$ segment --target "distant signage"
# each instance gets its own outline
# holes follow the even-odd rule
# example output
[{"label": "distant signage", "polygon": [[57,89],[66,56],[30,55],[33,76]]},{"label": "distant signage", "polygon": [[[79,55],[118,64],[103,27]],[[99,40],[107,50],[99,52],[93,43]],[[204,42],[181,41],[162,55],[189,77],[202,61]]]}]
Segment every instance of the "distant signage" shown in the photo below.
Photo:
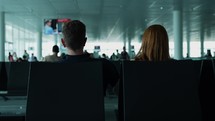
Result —
[{"label": "distant signage", "polygon": [[34,50],[34,47],[29,47],[28,50]]},{"label": "distant signage", "polygon": [[94,51],[100,51],[100,46],[94,46]]}]

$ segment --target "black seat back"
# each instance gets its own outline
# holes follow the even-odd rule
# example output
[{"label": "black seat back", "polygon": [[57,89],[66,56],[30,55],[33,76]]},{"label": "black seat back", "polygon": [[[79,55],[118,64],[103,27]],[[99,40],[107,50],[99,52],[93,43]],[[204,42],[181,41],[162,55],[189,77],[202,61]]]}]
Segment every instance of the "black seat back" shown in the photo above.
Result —
[{"label": "black seat back", "polygon": [[70,64],[56,63],[32,63],[31,66],[30,78],[29,85],[27,101],[26,121],[104,121],[104,106],[103,87],[102,80],[103,82],[102,73],[102,64],[99,62],[87,62],[85,63]]},{"label": "black seat back", "polygon": [[201,72],[201,78],[199,90],[200,102],[201,102],[202,114],[203,114],[202,117],[203,121],[214,121],[215,119],[215,115],[214,117],[215,111],[215,97],[214,99],[215,93],[215,76],[214,67],[214,63],[212,59],[207,59],[209,60],[203,60]]},{"label": "black seat back", "polygon": [[117,70],[120,75],[121,69],[121,65],[122,61],[110,61],[113,63]]},{"label": "black seat back", "polygon": [[4,95],[7,94],[7,87],[9,75],[10,65],[10,63],[4,62],[0,62],[0,95]]},{"label": "black seat back", "polygon": [[7,86],[8,94],[8,95],[13,96],[27,96],[27,90],[29,74],[29,64],[31,63],[25,62],[22,63],[18,62],[11,62],[10,64],[10,68],[8,82]]},{"label": "black seat back", "polygon": [[201,62],[187,61],[177,61],[155,62],[128,62],[124,61],[123,64],[123,78],[124,112],[124,121],[159,121],[163,120],[168,121],[201,121],[201,111],[199,99],[198,94],[198,89],[200,73]]}]

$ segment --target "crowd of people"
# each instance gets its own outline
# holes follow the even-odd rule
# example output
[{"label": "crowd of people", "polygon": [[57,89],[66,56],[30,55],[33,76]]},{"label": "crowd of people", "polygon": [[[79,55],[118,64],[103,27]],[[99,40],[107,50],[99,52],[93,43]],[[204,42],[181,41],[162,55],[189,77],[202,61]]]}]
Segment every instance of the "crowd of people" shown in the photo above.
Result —
[{"label": "crowd of people", "polygon": [[[119,79],[119,75],[116,68],[113,63],[106,58],[108,57],[104,54],[103,53],[101,57],[96,58],[91,54],[84,50],[85,45],[87,41],[86,32],[86,28],[85,24],[78,20],[74,20],[65,24],[63,28],[63,37],[61,41],[63,46],[65,47],[67,51],[67,55],[66,55],[59,57],[58,55],[59,51],[59,47],[55,44],[52,49],[53,54],[48,56],[44,57],[43,61],[48,62],[71,63],[77,63],[81,62],[94,61],[98,60],[102,62],[103,67],[103,71],[104,89],[105,91],[108,87],[109,86],[114,87],[117,83]],[[169,57],[168,35],[164,27],[160,25],[152,25],[146,29],[143,35],[141,48],[135,57],[136,62],[137,61],[162,61],[171,60],[170,55]],[[28,52],[25,50],[22,58],[17,58],[16,53],[12,53],[14,54],[9,53],[8,59],[12,62],[15,61],[19,62],[24,61],[36,62],[37,60],[33,53],[29,56]],[[120,54],[118,50],[116,50],[116,54],[113,53],[110,59],[115,60],[130,60],[130,57],[124,46],[123,50]]]},{"label": "crowd of people", "polygon": [[[30,57],[28,53],[25,49],[22,57],[17,57],[16,51],[15,53],[14,51],[12,55],[11,52],[9,52],[8,57],[8,61],[11,62],[55,62],[60,61],[66,58],[66,54],[62,52],[60,56],[59,53],[60,51],[58,46],[56,45],[55,44],[52,48],[52,54],[50,55],[48,55],[44,57],[40,60],[38,60],[36,56],[35,56],[33,52]],[[122,52],[120,53],[119,53],[117,48],[116,53],[117,54],[113,53],[109,58],[105,53],[102,53],[100,56],[97,52],[91,53],[87,52],[87,50],[84,51],[84,53],[86,53],[90,54],[92,58],[103,58],[113,61],[125,60],[129,60],[132,59],[129,55],[127,51],[126,52],[125,47],[122,48],[124,48]]]},{"label": "crowd of people", "polygon": [[[169,41],[168,34],[166,30],[163,26],[158,24],[149,26],[144,32],[143,34],[141,46],[137,54],[133,56],[129,55],[124,46],[123,50],[120,54],[118,50],[109,57],[103,53],[101,56],[97,55],[99,53],[88,53],[84,48],[87,41],[86,32],[86,28],[85,24],[78,20],[74,20],[65,24],[63,28],[63,38],[61,39],[62,45],[67,49],[67,54],[62,53],[61,56],[58,56],[59,51],[59,47],[56,45],[53,46],[52,51],[52,55],[45,56],[43,60],[45,62],[71,63],[76,64],[74,63],[86,62],[97,61],[101,61],[103,68],[102,67],[104,96],[105,96],[108,88],[118,88],[117,90],[119,91],[119,83],[120,75],[113,63],[108,60],[121,60],[121,61],[134,59],[134,61],[175,61],[170,57],[169,50]],[[28,52],[25,50],[22,58],[18,58],[15,52],[12,55],[9,51],[8,60],[11,62],[19,62],[26,61],[35,62],[39,60],[35,57],[33,53],[29,56]],[[212,57],[210,50],[207,50],[207,55],[204,57]]]},{"label": "crowd of people", "polygon": [[8,57],[9,62],[38,62],[36,55],[35,57],[33,52],[30,57],[28,53],[25,49],[24,52],[24,53],[22,57],[18,57],[16,53],[17,52],[13,52],[13,53],[12,55],[10,51]]},{"label": "crowd of people", "polygon": [[[142,39],[142,45],[137,54],[136,55],[133,49],[130,54],[130,56],[126,50],[125,46],[124,45],[123,50],[120,54],[118,50],[118,49],[109,57],[104,53],[101,54],[100,56],[98,52],[88,53],[85,49],[84,53],[90,54],[92,58],[104,58],[110,60],[116,61],[121,60],[134,60],[138,61],[142,60],[147,61],[159,61],[168,60],[170,59],[169,48],[169,41],[167,32],[165,28],[161,25],[157,24],[158,25],[152,25],[150,26],[144,31]],[[25,49],[22,57],[17,57],[16,51],[11,54],[11,52],[9,52],[8,56],[8,60],[11,62],[38,62],[38,61],[37,57],[36,57],[33,52],[30,57],[28,53]],[[66,54],[62,52],[60,56],[58,56],[59,51],[59,47],[55,44],[52,49],[53,54],[51,55],[46,56],[41,60],[39,61],[49,62],[63,61],[66,57]],[[207,50],[207,54],[204,56],[208,58],[212,56],[210,50]],[[75,33],[74,35],[71,35],[71,33],[67,35],[63,34],[65,39],[65,36],[79,36],[79,33]],[[77,46],[75,42],[74,41],[66,44],[69,44],[76,47]],[[63,38],[62,45],[66,45]],[[81,44],[80,42],[79,45]]]},{"label": "crowd of people", "polygon": [[[120,54],[118,50],[109,57],[104,53],[101,55],[97,55],[99,54],[95,52],[93,53],[88,53],[87,51],[83,51],[83,53],[86,54],[90,54],[90,57],[97,58],[105,58],[105,59],[117,61],[118,60],[143,60],[154,61],[169,60],[170,58],[168,41],[169,43],[167,31],[165,29],[162,25],[152,25],[146,29],[143,35],[141,48],[140,49],[136,56],[133,50],[131,55],[129,55],[124,46],[123,50]],[[72,46],[76,50],[79,46],[83,45],[83,50],[87,39],[86,37],[78,43],[79,42],[71,42],[65,41],[65,37],[66,38],[74,39],[72,38],[77,36],[78,40],[80,36],[80,33],[73,33],[69,31],[66,33],[70,28],[66,28],[67,24],[64,27],[64,39],[62,39],[62,44],[68,49],[68,45]],[[27,61],[32,62],[36,62],[38,61],[36,55],[35,57],[33,52],[30,57],[28,53],[25,49],[22,57],[17,57],[16,53],[14,51],[12,55],[9,51],[8,60],[11,62],[23,62]],[[53,54],[51,55],[45,56],[42,60],[42,61],[49,62],[53,62],[60,61],[64,60],[67,56],[63,53],[62,52],[61,56],[58,56],[59,51],[59,47],[55,44],[52,49]],[[87,30],[83,31],[79,30],[86,35],[86,31]],[[79,23],[78,24],[73,26],[78,27],[80,27]],[[71,21],[74,22],[79,22],[83,24],[83,23],[77,20],[78,21]],[[68,56],[70,52],[71,51],[68,51]],[[68,22],[68,24],[70,23],[72,22]],[[82,29],[84,28],[80,28],[78,29]]]},{"label": "crowd of people", "polygon": [[[52,49],[53,54],[45,56],[43,60],[41,61],[47,62],[70,63],[75,63],[93,61],[101,61],[103,66],[103,77],[104,83],[103,81],[104,94],[105,96],[107,88],[110,87],[117,87],[119,80],[119,74],[116,68],[113,63],[108,60],[130,60],[132,59],[136,61],[161,61],[174,60],[170,58],[169,49],[169,41],[167,32],[165,28],[161,25],[152,25],[147,28],[144,32],[142,39],[142,42],[141,47],[139,51],[136,55],[134,54],[131,58],[127,51],[125,47],[123,47],[123,50],[120,54],[118,50],[116,50],[116,55],[114,52],[109,58],[105,55],[107,54],[101,54],[103,55],[99,56],[94,53],[88,53],[84,48],[87,41],[86,32],[86,28],[85,24],[78,20],[74,20],[65,24],[63,28],[63,38],[61,39],[62,45],[66,48],[67,52],[67,54],[61,54],[61,56],[58,56],[59,51],[59,47],[55,44]],[[29,56],[28,52],[25,50],[22,58],[18,58],[15,52],[14,54],[9,53],[8,60],[12,62],[23,62],[27,61],[32,62],[36,62],[38,61],[36,57],[35,57],[33,53]]]}]

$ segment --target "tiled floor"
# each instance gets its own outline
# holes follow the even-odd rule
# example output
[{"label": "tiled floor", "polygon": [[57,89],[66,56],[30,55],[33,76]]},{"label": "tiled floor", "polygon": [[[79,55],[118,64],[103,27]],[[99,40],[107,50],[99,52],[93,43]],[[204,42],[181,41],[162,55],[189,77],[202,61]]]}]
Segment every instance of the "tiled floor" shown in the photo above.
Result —
[{"label": "tiled floor", "polygon": [[[4,98],[0,97],[0,116],[23,116],[25,115],[26,107],[26,97],[9,97],[9,100],[5,100]],[[105,121],[117,121],[116,117],[116,113],[115,111],[118,107],[118,100],[117,96],[109,96],[105,97]]]},{"label": "tiled floor", "polygon": [[11,97],[7,98],[10,100],[5,100],[4,98],[0,97],[0,115],[13,116],[21,116],[25,115],[26,109],[26,97]]},{"label": "tiled floor", "polygon": [[115,110],[116,111],[118,107],[118,98],[116,96],[112,96],[110,97],[106,97],[105,100],[105,117],[106,121],[117,121],[116,114]]}]

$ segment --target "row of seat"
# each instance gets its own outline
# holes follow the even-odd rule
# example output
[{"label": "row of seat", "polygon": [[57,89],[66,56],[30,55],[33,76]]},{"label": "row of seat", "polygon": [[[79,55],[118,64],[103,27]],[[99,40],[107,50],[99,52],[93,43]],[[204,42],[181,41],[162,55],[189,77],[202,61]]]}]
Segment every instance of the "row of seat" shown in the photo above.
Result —
[{"label": "row of seat", "polygon": [[121,82],[121,89],[119,100],[119,111],[120,115],[119,119],[125,121],[140,120],[155,121],[159,120],[172,121],[213,121],[215,120],[214,116],[215,112],[215,101],[214,97],[215,91],[215,86],[214,69],[213,60],[204,60],[202,61],[181,61],[159,62],[123,62],[122,66],[123,78]]},{"label": "row of seat", "polygon": [[215,60],[204,60],[203,62],[202,60],[202,65],[201,72],[199,88],[199,96],[201,105],[202,113],[202,119],[205,121],[215,121],[215,116],[214,118],[215,110],[215,97],[214,99],[215,93]]},{"label": "row of seat", "polygon": [[[214,60],[203,60],[201,61],[177,61],[155,62],[145,62],[123,61],[114,62],[118,69],[121,75],[119,86],[119,121],[131,121],[140,120],[155,121],[160,120],[173,121],[189,121],[193,120],[198,121],[214,121],[215,106],[213,97],[215,93],[214,89],[215,85]],[[104,103],[102,81],[102,64],[98,62],[84,62],[86,63],[70,64],[38,63],[30,63],[29,68],[29,79],[26,115],[26,121],[43,121],[50,120],[54,121],[61,120],[73,120],[84,121],[89,120],[104,121]]]},{"label": "row of seat", "polygon": [[1,95],[12,96],[26,96],[27,94],[27,90],[28,80],[30,69],[30,63],[26,63],[8,62],[0,62],[0,91],[2,92]]}]

